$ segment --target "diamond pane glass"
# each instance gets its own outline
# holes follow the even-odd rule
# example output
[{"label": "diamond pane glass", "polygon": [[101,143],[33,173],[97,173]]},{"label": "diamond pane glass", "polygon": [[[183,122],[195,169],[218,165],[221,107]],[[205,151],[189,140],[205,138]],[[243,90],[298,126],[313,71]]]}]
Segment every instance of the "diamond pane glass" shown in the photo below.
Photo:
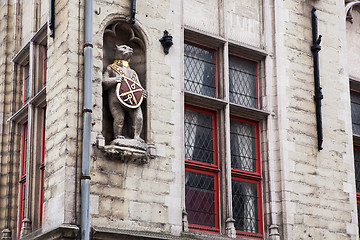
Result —
[{"label": "diamond pane glass", "polygon": [[203,48],[185,43],[184,46],[184,87],[186,91],[188,91],[208,96],[215,97],[215,93],[216,89],[215,84],[215,51],[208,49]]},{"label": "diamond pane glass", "polygon": [[212,116],[187,109],[185,109],[184,136],[185,138],[185,159],[193,160],[211,164],[214,163],[213,135],[214,130],[212,125],[213,121]]},{"label": "diamond pane glass", "polygon": [[355,92],[351,92],[351,105],[352,121],[353,134],[359,134],[360,136],[360,94]]},{"label": "diamond pane glass", "polygon": [[231,120],[230,125],[230,132],[231,154],[231,167],[237,169],[254,172],[256,171],[256,152],[255,141],[256,143],[255,134],[255,126],[253,125],[237,121]]},{"label": "diamond pane glass", "polygon": [[190,172],[186,172],[185,177],[185,188],[186,208],[188,215],[188,220],[189,224],[203,225],[204,226],[215,227],[215,199],[214,177],[206,175]]},{"label": "diamond pane glass", "polygon": [[256,73],[257,63],[253,62],[233,56],[229,56],[229,80],[230,78],[229,87],[230,92],[229,97],[231,102],[248,107],[257,108],[257,78]]},{"label": "diamond pane glass", "polygon": [[356,187],[356,192],[360,192],[360,150],[358,149],[354,149],[354,157],[355,171]]},{"label": "diamond pane glass", "polygon": [[25,68],[24,72],[25,70],[24,82],[25,86],[24,101],[25,103],[29,98],[29,65],[28,63],[25,67]]},{"label": "diamond pane glass", "polygon": [[243,182],[232,180],[232,196],[233,212],[233,216],[235,220],[235,229],[239,231],[243,231],[247,232],[258,233],[258,221],[259,221],[258,217],[257,194],[257,188],[256,184]]}]

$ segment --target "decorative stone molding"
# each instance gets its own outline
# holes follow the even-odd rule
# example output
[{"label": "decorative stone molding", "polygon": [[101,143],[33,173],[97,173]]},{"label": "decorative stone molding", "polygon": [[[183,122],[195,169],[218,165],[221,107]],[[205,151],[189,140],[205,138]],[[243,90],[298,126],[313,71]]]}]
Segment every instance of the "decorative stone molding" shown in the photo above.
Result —
[{"label": "decorative stone molding", "polygon": [[132,162],[140,164],[144,164],[149,163],[150,158],[150,154],[148,154],[148,148],[147,144],[133,139],[115,139],[112,143],[111,145],[108,145],[103,148],[103,150],[107,156],[114,160],[119,160],[126,163],[128,162]]},{"label": "decorative stone molding", "polygon": [[236,230],[234,225],[235,221],[236,220],[232,218],[228,218],[226,221],[226,234],[227,236],[232,238],[236,238]]},{"label": "decorative stone molding", "polygon": [[21,238],[30,233],[31,233],[31,220],[28,218],[24,218],[22,222],[22,228],[20,232],[20,236]]},{"label": "decorative stone molding", "polygon": [[351,22],[352,23],[353,23],[352,10],[354,6],[359,5],[360,5],[360,1],[358,0],[353,1],[349,1],[347,0],[346,3],[345,10],[346,16],[346,20]]},{"label": "decorative stone molding", "polygon": [[189,228],[187,215],[188,215],[185,209],[184,211],[183,209],[182,214],[183,230],[185,232],[189,232]]},{"label": "decorative stone molding", "polygon": [[270,225],[269,230],[269,240],[280,240],[279,227],[278,225]]},{"label": "decorative stone molding", "polygon": [[9,229],[5,229],[2,231],[2,235],[1,240],[9,240],[13,239],[11,237],[11,230]]}]

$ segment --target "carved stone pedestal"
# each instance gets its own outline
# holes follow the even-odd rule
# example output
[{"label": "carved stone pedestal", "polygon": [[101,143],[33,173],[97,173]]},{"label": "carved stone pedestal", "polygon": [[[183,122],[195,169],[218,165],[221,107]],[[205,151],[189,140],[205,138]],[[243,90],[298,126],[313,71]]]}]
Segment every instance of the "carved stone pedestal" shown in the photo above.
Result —
[{"label": "carved stone pedestal", "polygon": [[132,162],[140,164],[144,164],[149,162],[150,157],[148,153],[148,147],[146,143],[133,139],[116,139],[112,141],[110,145],[105,146],[103,150],[107,156],[114,160],[119,160],[123,162]]}]

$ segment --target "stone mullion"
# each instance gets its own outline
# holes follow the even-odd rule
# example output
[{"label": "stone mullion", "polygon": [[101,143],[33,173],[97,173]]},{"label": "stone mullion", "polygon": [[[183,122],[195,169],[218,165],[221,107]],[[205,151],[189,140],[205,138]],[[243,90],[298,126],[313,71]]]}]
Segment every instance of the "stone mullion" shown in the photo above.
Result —
[{"label": "stone mullion", "polygon": [[[31,204],[33,184],[32,181],[33,171],[32,173],[33,165],[33,148],[32,150],[34,139],[34,107],[32,103],[28,103],[28,130],[27,128],[28,133],[27,138],[28,138],[27,145],[27,150],[26,157],[27,155],[26,178],[26,190],[25,194],[26,198],[25,204],[25,215],[23,219],[23,223],[21,231],[21,237],[31,232],[32,227],[31,224],[32,223],[31,208],[32,204]],[[28,80],[29,87],[29,99],[31,99],[34,95],[35,68],[35,46],[34,42],[30,42],[29,57],[29,82]]]},{"label": "stone mullion", "polygon": [[224,98],[228,103],[225,108],[225,117],[224,115],[225,123],[224,122],[225,130],[225,158],[224,160],[225,164],[226,184],[225,183],[226,188],[224,188],[226,192],[226,217],[225,221],[226,227],[226,233],[229,237],[236,238],[236,233],[234,225],[233,212],[232,199],[231,176],[231,160],[230,125],[230,116],[229,93],[229,70],[228,72],[229,64],[229,57],[228,59],[229,51],[229,47],[227,42],[224,46],[223,56],[223,60],[224,64],[223,63],[224,81],[223,85],[224,87]]}]

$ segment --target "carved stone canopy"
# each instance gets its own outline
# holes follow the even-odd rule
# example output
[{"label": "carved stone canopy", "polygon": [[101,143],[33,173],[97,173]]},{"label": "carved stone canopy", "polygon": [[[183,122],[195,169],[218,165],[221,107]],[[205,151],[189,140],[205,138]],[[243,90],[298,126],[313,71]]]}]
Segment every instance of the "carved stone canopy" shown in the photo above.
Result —
[{"label": "carved stone canopy", "polygon": [[360,1],[358,0],[347,0],[345,1],[346,5],[345,8],[346,20],[351,21],[349,22],[353,23],[352,11],[353,7],[358,6],[356,5],[360,5]]}]

